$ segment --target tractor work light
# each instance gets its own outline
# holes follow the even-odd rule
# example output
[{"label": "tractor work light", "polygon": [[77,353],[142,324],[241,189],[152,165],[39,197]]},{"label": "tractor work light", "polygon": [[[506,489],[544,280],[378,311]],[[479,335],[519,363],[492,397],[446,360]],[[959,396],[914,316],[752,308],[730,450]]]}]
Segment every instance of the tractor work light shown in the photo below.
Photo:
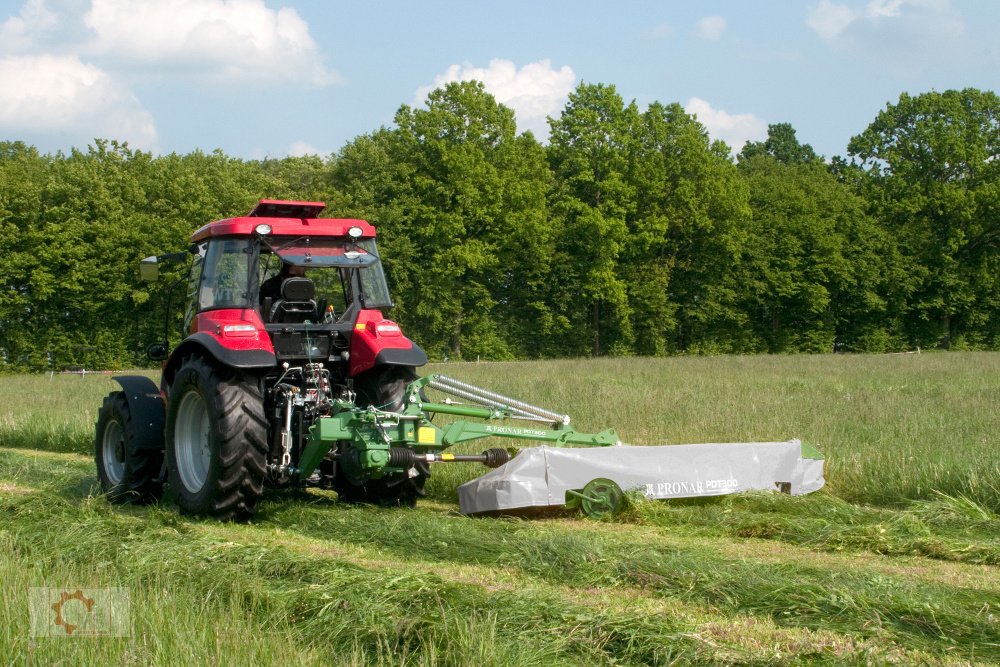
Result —
[{"label": "tractor work light", "polygon": [[352,239],[358,239],[362,236],[363,232],[362,228],[357,226],[352,226],[347,231],[348,236]]},{"label": "tractor work light", "polygon": [[262,236],[269,235],[272,231],[272,227],[268,224],[259,224],[255,226],[254,231],[258,234]]}]

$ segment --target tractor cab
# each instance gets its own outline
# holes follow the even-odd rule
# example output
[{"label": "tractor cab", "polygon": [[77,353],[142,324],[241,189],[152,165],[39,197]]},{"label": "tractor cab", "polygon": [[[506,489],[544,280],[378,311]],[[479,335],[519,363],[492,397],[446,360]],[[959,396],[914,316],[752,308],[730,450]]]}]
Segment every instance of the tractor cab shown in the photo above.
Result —
[{"label": "tractor cab", "polygon": [[392,305],[374,239],[360,239],[304,236],[288,238],[261,237],[257,250],[258,258],[257,276],[259,287],[257,299],[260,314],[266,323],[331,322],[340,319],[350,319],[361,308],[386,309]]},{"label": "tractor cab", "polygon": [[194,258],[189,275],[184,329],[187,342],[197,337],[226,364],[248,369],[247,363],[277,366],[283,363],[323,363],[342,378],[353,377],[381,364],[419,366],[426,362],[426,354],[402,335],[397,325],[384,317],[383,312],[392,305],[372,226],[364,220],[315,218],[325,205],[319,202],[290,202],[263,199],[247,216],[216,221],[200,228],[192,235]]}]

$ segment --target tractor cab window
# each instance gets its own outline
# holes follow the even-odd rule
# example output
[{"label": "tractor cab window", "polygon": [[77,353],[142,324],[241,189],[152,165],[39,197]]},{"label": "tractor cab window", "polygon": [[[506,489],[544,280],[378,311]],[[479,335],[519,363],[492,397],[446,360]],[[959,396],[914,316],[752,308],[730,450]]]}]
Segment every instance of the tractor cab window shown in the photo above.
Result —
[{"label": "tractor cab window", "polygon": [[281,297],[281,287],[286,277],[300,277],[309,279],[314,285],[315,311],[306,318],[314,322],[327,319],[328,313],[335,319],[340,317],[347,311],[350,301],[350,275],[348,270],[331,267],[321,267],[296,265],[294,270],[273,254],[262,250],[258,276],[260,291],[258,299],[264,321],[281,321],[272,319],[271,309]]},{"label": "tractor cab window", "polygon": [[[393,305],[390,296],[381,261],[365,266],[360,271],[360,279],[362,292],[361,299],[365,307],[375,309],[388,308]],[[374,239],[367,239],[359,243],[371,254],[378,257]]]},{"label": "tractor cab window", "polygon": [[[288,239],[274,238],[262,250],[260,284],[280,272],[282,264],[304,267],[307,275],[316,285],[318,299],[326,299],[327,303],[334,306],[338,317],[343,311],[340,304],[344,304],[343,308],[357,300],[363,308],[388,308],[392,305],[374,238],[355,241],[340,237],[299,237]],[[357,287],[351,278],[357,275]]]},{"label": "tractor cab window", "polygon": [[349,276],[347,271],[335,269],[307,269],[306,274],[315,284],[319,314],[321,317],[326,313],[328,308],[332,308],[333,316],[339,318],[348,309]]},{"label": "tractor cab window", "polygon": [[247,306],[249,289],[249,263],[251,255],[249,249],[249,239],[235,239],[215,238],[209,243],[204,261],[201,279],[198,291],[198,311],[221,308],[242,308]]},{"label": "tractor cab window", "polygon": [[198,244],[196,253],[190,269],[187,286],[187,306],[184,318],[184,327],[183,331],[187,332],[191,330],[192,321],[198,309],[198,293],[207,247],[207,242],[202,242]]}]

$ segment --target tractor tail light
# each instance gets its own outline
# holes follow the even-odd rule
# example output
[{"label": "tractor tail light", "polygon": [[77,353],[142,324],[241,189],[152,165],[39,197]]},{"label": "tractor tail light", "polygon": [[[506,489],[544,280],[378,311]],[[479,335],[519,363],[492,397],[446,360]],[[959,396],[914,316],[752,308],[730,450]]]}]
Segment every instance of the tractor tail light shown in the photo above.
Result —
[{"label": "tractor tail light", "polygon": [[400,327],[394,322],[384,320],[380,322],[367,322],[367,329],[372,332],[377,336],[382,337],[397,337],[402,335]]}]

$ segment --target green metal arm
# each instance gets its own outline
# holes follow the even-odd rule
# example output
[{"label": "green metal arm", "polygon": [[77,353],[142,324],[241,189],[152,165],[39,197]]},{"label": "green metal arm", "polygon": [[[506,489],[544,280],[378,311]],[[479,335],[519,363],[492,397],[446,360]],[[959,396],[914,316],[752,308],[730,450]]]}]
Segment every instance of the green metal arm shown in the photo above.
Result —
[{"label": "green metal arm", "polygon": [[348,442],[349,461],[341,458],[339,463],[355,479],[377,478],[394,469],[390,467],[390,449],[398,447],[411,449],[419,455],[427,455],[457,444],[492,437],[499,437],[550,443],[560,446],[613,446],[621,443],[614,428],[594,434],[576,432],[566,423],[525,427],[473,422],[463,419],[438,427],[428,420],[427,413],[452,415],[491,422],[515,417],[509,408],[423,401],[421,390],[438,376],[430,375],[413,381],[407,388],[402,413],[387,413],[360,407],[351,402],[340,401],[329,416],[318,418],[310,429],[309,439],[298,462],[298,475],[302,480],[310,476],[325,456],[341,442]]},{"label": "green metal arm", "polygon": [[598,446],[612,446],[620,443],[620,439],[614,429],[607,429],[597,434],[579,433],[567,427],[558,429],[538,429],[482,424],[460,420],[439,429],[441,445],[445,447],[489,437],[502,437],[552,443],[559,445]]}]

